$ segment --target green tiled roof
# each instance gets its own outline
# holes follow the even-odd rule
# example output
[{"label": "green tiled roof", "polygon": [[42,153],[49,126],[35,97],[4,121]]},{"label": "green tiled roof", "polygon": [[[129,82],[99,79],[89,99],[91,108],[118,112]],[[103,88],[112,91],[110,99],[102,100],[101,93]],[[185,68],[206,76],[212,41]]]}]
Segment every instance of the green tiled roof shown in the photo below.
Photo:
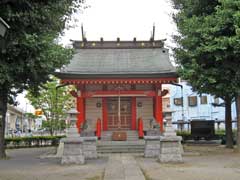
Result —
[{"label": "green tiled roof", "polygon": [[69,76],[74,77],[80,77],[85,75],[96,76],[106,75],[125,76],[130,76],[139,75],[143,76],[148,75],[156,75],[164,77],[176,77],[176,71],[172,64],[170,63],[168,50],[164,48],[148,48],[144,49],[77,49],[75,54],[69,65],[63,68],[62,68],[60,72],[56,73],[60,78]]}]

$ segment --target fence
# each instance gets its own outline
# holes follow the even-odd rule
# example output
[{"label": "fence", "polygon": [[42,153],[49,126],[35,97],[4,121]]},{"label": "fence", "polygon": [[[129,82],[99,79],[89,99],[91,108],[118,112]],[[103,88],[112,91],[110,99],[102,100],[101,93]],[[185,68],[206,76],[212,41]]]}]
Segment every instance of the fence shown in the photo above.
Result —
[{"label": "fence", "polygon": [[[190,131],[191,129],[191,121],[189,120],[187,121],[179,120],[171,123],[176,126],[174,127],[179,131]],[[225,120],[215,120],[215,129],[218,130],[225,129],[221,127],[225,126]],[[233,127],[237,127],[237,122],[236,120],[232,120],[233,129],[236,129]],[[208,121],[207,119],[206,121]]]}]

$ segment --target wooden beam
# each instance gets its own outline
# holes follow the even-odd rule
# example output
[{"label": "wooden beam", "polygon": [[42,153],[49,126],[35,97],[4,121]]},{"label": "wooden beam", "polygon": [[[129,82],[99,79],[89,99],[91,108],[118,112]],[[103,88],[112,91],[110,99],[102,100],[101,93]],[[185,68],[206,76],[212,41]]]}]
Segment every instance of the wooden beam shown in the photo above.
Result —
[{"label": "wooden beam", "polygon": [[63,79],[62,78],[61,83],[78,84],[153,84],[170,83],[175,83],[177,82],[177,78],[173,77],[166,77],[164,78],[126,78],[120,79],[122,78],[98,79]]},{"label": "wooden beam", "polygon": [[84,92],[83,96],[86,98],[93,97],[108,97],[125,96],[130,96],[135,97],[139,96],[146,97],[152,97],[156,95],[156,92],[155,91],[151,91],[135,90],[124,90],[120,91],[92,91]]}]

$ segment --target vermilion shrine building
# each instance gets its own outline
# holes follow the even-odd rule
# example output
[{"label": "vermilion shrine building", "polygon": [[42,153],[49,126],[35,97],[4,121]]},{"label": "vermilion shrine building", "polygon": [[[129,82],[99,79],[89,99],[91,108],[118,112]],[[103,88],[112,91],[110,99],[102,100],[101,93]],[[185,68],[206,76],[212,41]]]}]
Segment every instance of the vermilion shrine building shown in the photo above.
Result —
[{"label": "vermilion shrine building", "polygon": [[139,119],[142,119],[143,130],[148,130],[150,125],[150,120],[154,118],[160,125],[161,132],[163,129],[163,121],[162,98],[166,93],[162,88],[163,84],[177,83],[177,75],[175,69],[170,62],[169,57],[168,49],[164,48],[164,44],[162,40],[138,41],[134,38],[134,41],[120,41],[119,37],[116,41],[104,41],[101,37],[101,41],[73,41],[73,46],[75,49],[75,54],[69,65],[63,68],[57,74],[63,84],[76,85],[77,91],[73,94],[77,99],[77,109],[79,113],[78,118],[78,127],[86,120],[90,129],[95,130],[98,119],[101,131],[128,130],[138,130],[139,126]]}]

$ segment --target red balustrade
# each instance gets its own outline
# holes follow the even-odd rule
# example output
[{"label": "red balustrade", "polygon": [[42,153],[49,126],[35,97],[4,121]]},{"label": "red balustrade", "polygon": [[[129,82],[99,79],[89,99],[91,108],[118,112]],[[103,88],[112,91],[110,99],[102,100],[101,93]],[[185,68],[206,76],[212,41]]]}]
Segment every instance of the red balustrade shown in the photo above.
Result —
[{"label": "red balustrade", "polygon": [[143,138],[144,134],[143,129],[143,121],[141,117],[140,117],[138,121],[138,132],[139,138]]},{"label": "red balustrade", "polygon": [[96,136],[99,138],[101,138],[101,119],[99,118],[97,119],[96,128]]}]

